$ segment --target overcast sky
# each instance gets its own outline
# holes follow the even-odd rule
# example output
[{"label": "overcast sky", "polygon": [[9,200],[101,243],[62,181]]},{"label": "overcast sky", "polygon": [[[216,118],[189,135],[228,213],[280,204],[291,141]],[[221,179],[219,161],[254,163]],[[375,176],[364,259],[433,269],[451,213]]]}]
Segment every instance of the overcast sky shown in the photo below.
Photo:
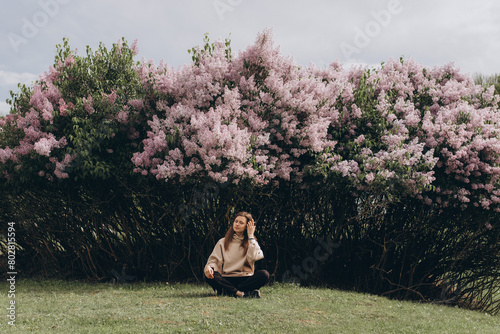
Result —
[{"label": "overcast sky", "polygon": [[244,49],[255,40],[257,34],[267,28],[273,28],[275,43],[284,55],[292,56],[299,64],[325,66],[338,59],[348,67],[355,62],[374,66],[391,58],[407,57],[431,67],[452,62],[464,72],[472,74],[479,73],[487,75],[500,73],[500,0],[455,1],[447,0],[310,0],[306,1],[292,0],[98,0],[24,0],[19,1],[2,1],[0,15],[0,115],[8,114],[9,108],[5,102],[11,90],[17,91],[17,83],[32,83],[53,64],[56,46],[62,42],[63,37],[68,37],[72,48],[84,55],[87,44],[95,51],[100,41],[110,46],[123,36],[130,44],[137,38],[139,47],[138,59],[153,59],[156,63],[162,59],[171,66],[177,67],[191,62],[187,49],[202,43],[204,33],[209,33],[211,40],[230,36],[233,52]]}]

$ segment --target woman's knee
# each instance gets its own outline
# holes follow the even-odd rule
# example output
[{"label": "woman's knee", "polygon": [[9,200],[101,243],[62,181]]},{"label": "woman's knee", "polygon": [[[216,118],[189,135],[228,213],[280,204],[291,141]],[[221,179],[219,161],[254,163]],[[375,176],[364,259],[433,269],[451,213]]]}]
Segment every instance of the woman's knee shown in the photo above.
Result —
[{"label": "woman's knee", "polygon": [[265,281],[267,283],[269,280],[270,275],[268,271],[266,270],[257,270],[254,275]]},{"label": "woman's knee", "polygon": [[220,280],[221,276],[222,277],[220,273],[215,271],[213,274],[213,278],[209,278],[204,275],[204,281],[210,285],[211,285],[216,281]]}]

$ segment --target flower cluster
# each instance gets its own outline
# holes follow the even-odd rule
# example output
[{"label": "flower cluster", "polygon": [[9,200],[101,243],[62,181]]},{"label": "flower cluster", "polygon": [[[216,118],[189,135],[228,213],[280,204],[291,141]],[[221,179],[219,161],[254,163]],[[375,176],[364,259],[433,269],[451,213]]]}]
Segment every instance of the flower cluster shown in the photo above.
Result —
[{"label": "flower cluster", "polygon": [[[3,164],[10,164],[14,165],[16,170],[22,170],[24,163],[30,160],[22,159],[37,156],[50,157],[50,163],[47,168],[57,172],[55,175],[59,178],[65,178],[69,175],[63,171],[68,165],[70,158],[64,158],[60,161],[57,156],[50,156],[55,149],[62,149],[67,146],[67,141],[64,135],[58,136],[57,131],[53,131],[53,121],[59,107],[64,102],[58,89],[53,83],[49,74],[44,74],[34,86],[28,104],[24,107],[28,110],[15,110],[19,113],[7,116],[2,123],[5,127],[10,126],[16,132],[19,139],[15,146],[11,147],[7,145],[3,148],[0,148],[0,162]],[[5,175],[10,175],[7,170],[3,170]],[[40,171],[40,175],[45,175],[45,171]],[[49,179],[53,178],[49,175]]]}]

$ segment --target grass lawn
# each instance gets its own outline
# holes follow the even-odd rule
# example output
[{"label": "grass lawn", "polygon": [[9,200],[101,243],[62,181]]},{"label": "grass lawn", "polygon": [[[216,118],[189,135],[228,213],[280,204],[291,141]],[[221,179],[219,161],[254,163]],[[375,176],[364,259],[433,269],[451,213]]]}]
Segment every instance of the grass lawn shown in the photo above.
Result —
[{"label": "grass lawn", "polygon": [[0,333],[132,333],[358,333],[500,333],[500,317],[451,307],[389,300],[378,296],[318,288],[305,288],[294,285],[275,284],[261,289],[262,299],[237,299],[229,297],[215,297],[208,285],[144,283],[129,285],[91,284],[78,282],[18,280],[15,287],[16,322],[14,326],[8,325],[9,287],[5,281],[0,283],[2,318]]}]

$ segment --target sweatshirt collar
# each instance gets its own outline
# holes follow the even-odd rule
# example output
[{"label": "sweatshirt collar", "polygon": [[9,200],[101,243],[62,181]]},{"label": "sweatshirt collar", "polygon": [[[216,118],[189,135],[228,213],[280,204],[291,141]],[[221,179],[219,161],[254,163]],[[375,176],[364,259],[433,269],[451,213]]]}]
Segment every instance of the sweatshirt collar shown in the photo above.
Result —
[{"label": "sweatshirt collar", "polygon": [[233,240],[241,241],[245,238],[243,237],[239,237],[235,232],[233,235]]}]

